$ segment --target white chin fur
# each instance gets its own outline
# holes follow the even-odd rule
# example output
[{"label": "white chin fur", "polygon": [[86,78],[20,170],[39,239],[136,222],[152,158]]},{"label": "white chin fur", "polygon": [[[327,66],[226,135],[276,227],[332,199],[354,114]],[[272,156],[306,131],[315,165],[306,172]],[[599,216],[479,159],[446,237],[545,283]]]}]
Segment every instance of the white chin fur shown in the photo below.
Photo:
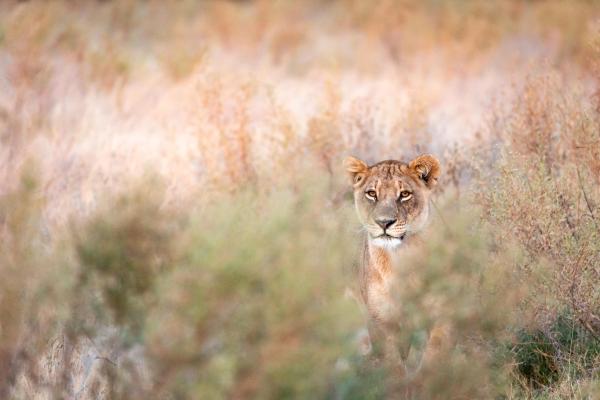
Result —
[{"label": "white chin fur", "polygon": [[382,248],[390,250],[396,248],[402,244],[402,240],[398,238],[387,238],[377,237],[379,238],[375,238],[371,239],[371,243],[376,246]]}]

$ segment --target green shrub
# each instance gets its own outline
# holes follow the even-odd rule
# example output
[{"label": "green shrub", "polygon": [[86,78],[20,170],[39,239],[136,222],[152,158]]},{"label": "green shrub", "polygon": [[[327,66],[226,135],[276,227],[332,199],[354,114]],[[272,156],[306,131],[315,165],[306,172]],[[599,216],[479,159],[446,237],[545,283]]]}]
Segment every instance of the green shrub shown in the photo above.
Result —
[{"label": "green shrub", "polygon": [[106,203],[76,232],[74,246],[80,266],[77,285],[78,297],[94,299],[85,293],[99,293],[101,303],[94,304],[94,309],[103,312],[108,309],[111,314],[111,319],[104,321],[127,327],[138,333],[143,329],[148,306],[153,300],[155,281],[170,265],[174,256],[175,242],[180,235],[175,214],[161,210],[160,198],[155,188],[154,191],[141,187],[121,196],[105,199]]},{"label": "green shrub", "polygon": [[587,371],[595,368],[600,359],[600,342],[585,328],[575,319],[566,314],[562,314],[557,317],[545,331],[540,329],[530,330],[521,329],[517,334],[515,342],[511,347],[517,367],[518,372],[532,388],[540,388],[548,386],[554,383],[563,375],[576,379],[587,376]]}]

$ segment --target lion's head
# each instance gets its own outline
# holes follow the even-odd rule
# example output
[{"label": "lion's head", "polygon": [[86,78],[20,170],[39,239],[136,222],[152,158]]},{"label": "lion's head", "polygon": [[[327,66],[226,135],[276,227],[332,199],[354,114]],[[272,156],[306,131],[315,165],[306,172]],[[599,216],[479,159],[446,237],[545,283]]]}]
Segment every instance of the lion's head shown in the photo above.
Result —
[{"label": "lion's head", "polygon": [[348,157],[345,161],[345,166],[351,177],[354,190],[355,205],[359,219],[369,236],[369,240],[378,247],[393,248],[401,244],[405,237],[421,230],[426,224],[429,214],[429,198],[432,188],[436,185],[440,172],[440,165],[438,160],[430,155],[421,155],[408,163],[392,160],[388,160],[369,166],[365,162],[353,157]]}]

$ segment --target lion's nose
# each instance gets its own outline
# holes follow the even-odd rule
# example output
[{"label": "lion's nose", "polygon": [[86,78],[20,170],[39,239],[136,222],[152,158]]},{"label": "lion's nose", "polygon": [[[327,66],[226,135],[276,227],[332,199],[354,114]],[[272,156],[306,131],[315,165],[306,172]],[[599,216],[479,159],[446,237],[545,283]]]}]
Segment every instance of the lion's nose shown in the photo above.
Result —
[{"label": "lion's nose", "polygon": [[384,231],[389,227],[395,223],[398,220],[393,218],[387,217],[383,217],[375,219],[375,221]]}]

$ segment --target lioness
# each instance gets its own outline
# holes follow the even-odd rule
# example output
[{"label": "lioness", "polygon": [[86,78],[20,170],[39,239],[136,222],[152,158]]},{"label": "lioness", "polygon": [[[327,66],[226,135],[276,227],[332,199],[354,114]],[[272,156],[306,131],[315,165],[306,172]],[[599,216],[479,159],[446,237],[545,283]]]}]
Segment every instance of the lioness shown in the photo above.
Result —
[{"label": "lioness", "polygon": [[[440,175],[440,162],[431,155],[421,155],[408,163],[392,160],[383,161],[370,166],[355,157],[348,157],[345,161],[345,166],[350,176],[354,191],[354,201],[359,220],[366,232],[363,251],[362,261],[359,267],[359,279],[360,297],[368,312],[369,320],[368,329],[371,342],[382,351],[385,359],[392,360],[404,371],[404,361],[408,355],[409,347],[398,345],[395,337],[402,326],[402,321],[398,321],[395,304],[390,292],[396,275],[394,268],[402,264],[402,254],[412,246],[419,246],[419,234],[427,224],[430,213],[430,194]],[[429,340],[423,358],[425,362],[433,357],[445,342],[448,335],[446,327],[435,327],[429,334]]]}]

